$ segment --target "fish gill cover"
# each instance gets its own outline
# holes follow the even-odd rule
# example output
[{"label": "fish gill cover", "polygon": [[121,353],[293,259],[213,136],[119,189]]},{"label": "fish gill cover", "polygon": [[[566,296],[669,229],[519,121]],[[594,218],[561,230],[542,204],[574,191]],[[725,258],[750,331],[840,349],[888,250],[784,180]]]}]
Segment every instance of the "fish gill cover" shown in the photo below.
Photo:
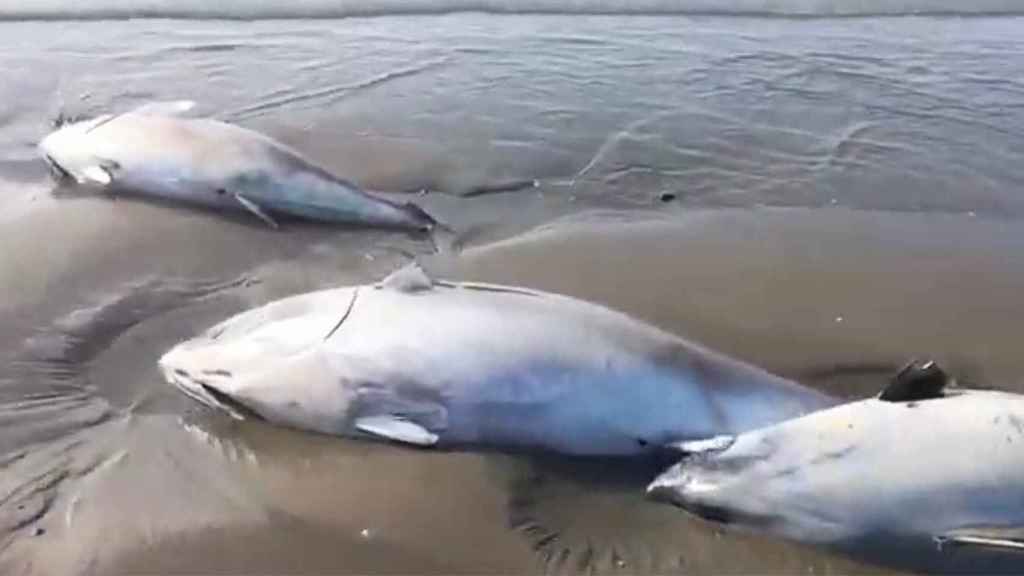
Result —
[{"label": "fish gill cover", "polygon": [[175,18],[192,19],[222,18],[241,19],[298,18],[338,18],[342,17],[399,14],[436,14],[464,11],[507,13],[598,14],[710,14],[800,16],[804,17],[933,14],[979,15],[984,14],[1024,14],[1024,0],[671,0],[312,0],[221,0],[217,2],[206,0],[98,0],[87,2],[75,0],[0,0],[0,19],[12,20],[37,19]]}]

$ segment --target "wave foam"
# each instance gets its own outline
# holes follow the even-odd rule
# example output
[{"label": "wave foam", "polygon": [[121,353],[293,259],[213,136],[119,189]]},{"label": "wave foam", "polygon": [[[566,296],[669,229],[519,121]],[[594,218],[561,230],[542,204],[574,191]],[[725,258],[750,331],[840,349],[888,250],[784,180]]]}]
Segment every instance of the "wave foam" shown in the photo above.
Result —
[{"label": "wave foam", "polygon": [[464,11],[503,13],[601,14],[682,14],[763,15],[811,17],[933,14],[968,15],[1024,14],[1024,0],[876,0],[365,0],[356,2],[335,0],[221,0],[215,3],[207,0],[98,0],[87,2],[64,0],[0,0],[0,20],[52,19],[56,20],[150,18],[215,19],[335,18],[400,14],[439,14]]}]

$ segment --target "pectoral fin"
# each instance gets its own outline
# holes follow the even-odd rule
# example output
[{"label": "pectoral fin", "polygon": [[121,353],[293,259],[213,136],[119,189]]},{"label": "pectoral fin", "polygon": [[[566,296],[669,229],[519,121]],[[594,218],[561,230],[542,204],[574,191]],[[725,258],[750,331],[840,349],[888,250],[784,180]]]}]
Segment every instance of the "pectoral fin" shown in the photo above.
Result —
[{"label": "pectoral fin", "polygon": [[685,455],[690,455],[709,454],[723,451],[729,448],[735,441],[735,436],[729,435],[719,435],[703,439],[677,442],[667,445],[666,448],[683,453]]},{"label": "pectoral fin", "polygon": [[246,209],[275,229],[280,228],[276,221],[272,219],[269,215],[265,213],[259,205],[240,194],[234,194],[234,198]]},{"label": "pectoral fin", "polygon": [[141,114],[157,116],[179,116],[189,111],[195,107],[196,102],[188,100],[179,100],[175,101],[161,101],[144,104],[131,111],[135,114]]},{"label": "pectoral fin", "polygon": [[436,445],[439,437],[418,424],[406,419],[392,415],[364,416],[356,420],[355,427],[362,432],[389,440],[402,443],[425,447]]},{"label": "pectoral fin", "polygon": [[951,547],[969,547],[1003,551],[1024,553],[1024,527],[998,527],[992,528],[980,527],[975,528],[959,530],[935,537],[935,541],[940,550]]},{"label": "pectoral fin", "polygon": [[108,170],[99,165],[94,165],[85,168],[77,178],[78,184],[91,184],[103,186],[109,185],[112,181],[112,176]]}]

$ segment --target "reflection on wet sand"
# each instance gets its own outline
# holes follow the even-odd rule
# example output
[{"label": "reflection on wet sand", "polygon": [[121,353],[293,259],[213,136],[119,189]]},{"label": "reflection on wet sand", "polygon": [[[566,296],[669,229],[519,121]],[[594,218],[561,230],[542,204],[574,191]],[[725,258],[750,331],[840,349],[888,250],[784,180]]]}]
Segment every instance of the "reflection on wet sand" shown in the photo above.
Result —
[{"label": "reflection on wet sand", "polygon": [[[154,362],[169,346],[234,313],[289,294],[379,279],[411,257],[433,251],[429,242],[379,231],[298,226],[275,232],[258,222],[110,197],[51,194],[36,146],[54,117],[130,108],[152,100],[196,99],[204,111],[280,138],[329,169],[370,189],[401,193],[430,189],[414,201],[458,230],[465,255],[428,258],[436,274],[529,286],[598,301],[791,378],[853,398],[872,394],[909,356],[934,356],[963,380],[1013,386],[1024,369],[1015,349],[1024,240],[1012,218],[1024,214],[1022,147],[1022,42],[1017,18],[728,18],[454,14],[294,21],[13,21],[1,23],[0,204],[0,574],[277,572],[518,573],[543,568],[558,572],[861,573],[870,569],[775,541],[726,534],[641,497],[647,470],[496,455],[442,454],[355,443],[229,420],[203,409],[161,381]],[[646,209],[643,213],[581,214],[517,236],[537,223],[595,208]],[[761,205],[865,208],[765,210]],[[537,179],[538,187],[487,193]]]},{"label": "reflection on wet sand", "polygon": [[[1014,222],[961,215],[874,212],[831,208],[694,211],[671,216],[604,214],[573,217],[517,237],[467,250],[451,270],[469,279],[521,283],[604,303],[783,375],[811,381],[837,377],[836,383],[820,382],[822,388],[851,396],[875,394],[886,377],[912,356],[931,355],[956,372],[975,381],[1015,385],[1022,368],[1015,355],[1018,297],[1023,286],[1024,240]],[[883,380],[849,381],[859,374],[880,374]]]},{"label": "reflection on wet sand", "polygon": [[[4,340],[20,343],[11,355],[32,377],[11,377],[0,386],[4,403],[0,427],[11,431],[0,496],[0,566],[42,573],[155,570],[248,572],[254,570],[466,573],[553,570],[729,572],[863,571],[844,560],[764,539],[726,534],[641,497],[647,473],[570,461],[498,455],[443,454],[308,435],[252,422],[235,423],[181,398],[156,375],[155,359],[173,342],[246,307],[317,287],[379,278],[404,260],[400,252],[365,243],[367,258],[353,254],[353,244],[330,239],[286,250],[287,258],[255,258],[261,250],[281,250],[283,236],[246,228],[247,243],[213,242],[209,251],[159,240],[162,235],[222,234],[203,217],[166,215],[179,229],[152,229],[172,271],[212,271],[214,257],[224,264],[210,287],[239,276],[254,280],[192,295],[168,289],[174,282],[122,280],[151,276],[150,258],[127,247],[120,267],[103,263],[106,243],[66,242],[63,275],[82,278],[79,292],[55,286],[13,294],[18,308],[51,330],[35,333],[18,323],[5,324]],[[911,355],[931,354],[980,381],[1007,384],[1019,371],[1011,310],[1024,285],[1019,264],[1023,240],[1010,223],[960,216],[793,209],[578,215],[502,241],[470,247],[458,258],[439,256],[423,259],[432,272],[459,279],[514,283],[595,300],[788,376],[849,396],[873,394],[893,367]],[[95,345],[83,355],[62,357],[60,345],[33,355],[40,343],[84,335]],[[71,217],[67,234],[85,238],[110,222],[95,215]],[[34,264],[7,258],[0,273],[10,278],[31,275]],[[88,323],[102,320],[110,330],[97,340]]]}]

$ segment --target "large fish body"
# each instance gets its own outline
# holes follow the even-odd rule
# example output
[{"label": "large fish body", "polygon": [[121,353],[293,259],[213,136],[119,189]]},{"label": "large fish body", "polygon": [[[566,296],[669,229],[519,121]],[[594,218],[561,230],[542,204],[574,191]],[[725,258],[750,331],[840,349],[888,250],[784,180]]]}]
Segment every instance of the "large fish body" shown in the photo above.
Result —
[{"label": "large fish body", "polygon": [[[939,376],[933,364],[904,373],[881,397],[849,403],[736,436],[691,444],[694,453],[656,479],[648,489],[651,494],[710,520],[804,542],[913,566],[916,561],[931,571],[950,568],[959,555],[977,562],[1013,556],[1017,572],[1024,568],[1024,396],[1005,392],[967,389],[946,390],[926,382]],[[985,572],[996,568],[978,563],[965,565],[968,571]]]},{"label": "large fish body", "polygon": [[284,215],[325,222],[359,224],[421,230],[433,227],[433,219],[413,203],[399,204],[363,191],[359,186],[334,175],[303,157],[300,153],[258,132],[214,119],[182,116],[189,103],[163,103],[120,114],[108,114],[87,120],[65,124],[39,142],[39,149],[55,172],[83,184],[171,201],[222,209],[249,211],[276,227],[274,215]]},{"label": "large fish body", "polygon": [[196,399],[238,414],[253,413],[272,422],[334,435],[390,440],[424,446],[537,450],[580,455],[631,456],[656,452],[678,441],[751,429],[834,404],[833,398],[706,349],[608,308],[563,296],[517,287],[433,281],[416,267],[401,270],[378,284],[337,288],[287,298],[238,315],[171,349],[159,362],[166,379]]}]

